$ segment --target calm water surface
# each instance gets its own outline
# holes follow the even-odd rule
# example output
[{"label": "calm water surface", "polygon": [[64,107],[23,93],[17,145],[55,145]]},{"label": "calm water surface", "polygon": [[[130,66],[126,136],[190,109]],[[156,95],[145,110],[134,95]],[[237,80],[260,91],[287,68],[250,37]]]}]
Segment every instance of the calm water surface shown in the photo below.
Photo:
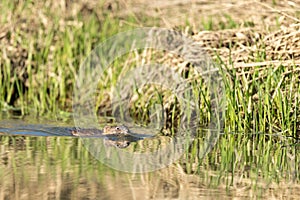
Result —
[{"label": "calm water surface", "polygon": [[230,199],[235,198],[239,199],[260,198],[265,199],[298,198],[300,194],[299,175],[295,174],[300,164],[294,159],[298,155],[289,154],[290,160],[290,174],[291,178],[287,180],[282,178],[263,180],[260,176],[252,177],[246,173],[230,173],[225,169],[220,170],[221,156],[208,154],[199,166],[195,166],[196,170],[187,172],[185,164],[180,161],[173,164],[168,167],[152,172],[135,174],[118,171],[108,167],[93,157],[84,146],[80,138],[71,137],[69,133],[64,131],[64,127],[69,127],[73,125],[54,122],[33,123],[22,120],[1,120],[0,125],[0,199]]}]

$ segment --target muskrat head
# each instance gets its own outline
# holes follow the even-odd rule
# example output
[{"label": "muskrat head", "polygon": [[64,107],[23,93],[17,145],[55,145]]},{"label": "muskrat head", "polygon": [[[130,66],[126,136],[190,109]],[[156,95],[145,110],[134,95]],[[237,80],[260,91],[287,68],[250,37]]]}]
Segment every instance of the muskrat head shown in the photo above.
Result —
[{"label": "muskrat head", "polygon": [[110,134],[123,135],[121,134],[125,135],[129,134],[130,131],[129,130],[126,126],[122,125],[118,126],[105,126],[103,130],[103,135],[108,135]]}]

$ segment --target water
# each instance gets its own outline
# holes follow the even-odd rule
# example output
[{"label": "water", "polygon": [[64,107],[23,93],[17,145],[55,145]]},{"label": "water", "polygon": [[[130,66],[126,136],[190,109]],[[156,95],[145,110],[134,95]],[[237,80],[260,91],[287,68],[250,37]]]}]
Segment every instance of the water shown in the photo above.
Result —
[{"label": "water", "polygon": [[[230,173],[229,169],[223,168],[222,158],[224,159],[217,150],[207,155],[199,166],[192,166],[189,171],[184,161],[188,159],[183,155],[181,160],[169,166],[152,172],[142,173],[128,173],[116,170],[111,168],[91,155],[83,143],[81,138],[73,137],[63,131],[65,127],[70,127],[70,124],[48,122],[43,124],[40,122],[34,123],[21,120],[11,120],[9,121],[1,121],[1,127],[0,132],[4,133],[0,138],[0,199],[232,199],[233,197],[241,199],[258,198],[268,199],[289,198],[297,199],[300,195],[299,175],[295,174],[299,168],[298,156],[291,151],[281,160],[290,159],[286,161],[282,161],[282,165],[287,165],[285,173],[278,171],[273,172],[269,169],[270,178],[263,177],[260,166],[253,162],[253,166],[241,166],[250,168],[240,172],[239,166],[244,163],[237,163],[235,173]],[[282,174],[292,177],[287,179]],[[275,148],[273,153],[280,150]],[[234,160],[239,161],[238,155]]]}]

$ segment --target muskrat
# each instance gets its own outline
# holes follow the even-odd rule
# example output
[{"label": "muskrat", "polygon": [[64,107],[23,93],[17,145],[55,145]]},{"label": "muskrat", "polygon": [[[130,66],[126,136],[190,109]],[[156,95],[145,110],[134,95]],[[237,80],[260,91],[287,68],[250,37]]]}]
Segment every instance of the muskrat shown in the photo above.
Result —
[{"label": "muskrat", "polygon": [[124,136],[129,134],[130,133],[129,129],[125,126],[123,125],[119,125],[121,126],[105,126],[103,129],[103,131],[98,129],[88,129],[76,128],[71,130],[71,134],[75,136],[99,136],[104,135],[102,136],[113,135],[117,135],[121,136],[124,135]]}]

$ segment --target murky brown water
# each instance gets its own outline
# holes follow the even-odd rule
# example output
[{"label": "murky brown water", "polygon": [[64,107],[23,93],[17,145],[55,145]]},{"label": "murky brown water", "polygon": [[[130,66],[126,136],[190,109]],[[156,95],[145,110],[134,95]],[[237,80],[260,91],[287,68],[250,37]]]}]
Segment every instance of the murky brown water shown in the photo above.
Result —
[{"label": "murky brown water", "polygon": [[[22,127],[28,122],[21,121],[1,121],[1,132],[7,133],[0,136],[0,199],[230,199],[234,198],[241,199],[257,198],[270,199],[283,199],[300,197],[299,177],[295,176],[294,180],[286,181],[282,176],[276,181],[267,181],[258,177],[250,177],[243,173],[229,173],[225,171],[215,170],[211,166],[207,168],[208,163],[214,162],[217,170],[221,157],[206,156],[196,172],[187,173],[186,168],[181,162],[176,162],[165,168],[153,172],[141,173],[128,173],[112,169],[93,157],[82,143],[80,138],[65,136],[59,137],[46,132],[39,132],[44,125],[30,124],[29,128],[36,128],[34,134],[28,134],[28,128],[18,132],[21,123]],[[297,170],[297,162],[290,166]],[[10,135],[16,133],[20,135]]]}]

